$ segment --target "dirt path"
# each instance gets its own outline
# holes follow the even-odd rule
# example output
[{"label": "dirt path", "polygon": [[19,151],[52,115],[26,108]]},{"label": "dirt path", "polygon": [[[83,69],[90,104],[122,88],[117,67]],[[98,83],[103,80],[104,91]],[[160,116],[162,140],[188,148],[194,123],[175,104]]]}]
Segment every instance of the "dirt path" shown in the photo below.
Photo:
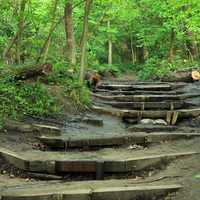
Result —
[{"label": "dirt path", "polygon": [[[45,195],[62,193],[77,188],[76,195],[83,195],[93,194],[92,199],[96,199],[107,198],[112,200],[117,194],[125,200],[141,199],[186,200],[199,200],[200,192],[199,188],[200,180],[196,176],[200,174],[200,157],[199,150],[200,136],[198,127],[195,134],[186,132],[191,127],[184,127],[184,120],[178,118],[176,126],[182,126],[182,131],[177,134],[177,128],[168,133],[167,127],[172,125],[165,125],[166,130],[161,133],[157,132],[145,132],[145,125],[142,132],[136,132],[130,131],[129,127],[136,126],[142,119],[139,114],[136,120],[134,118],[126,120],[118,116],[92,112],[87,114],[87,116],[74,116],[80,120],[68,120],[63,128],[60,135],[48,135],[42,134],[43,140],[38,140],[33,133],[28,133],[4,132],[0,134],[1,158],[0,193],[4,199],[9,199],[8,196],[13,195],[10,199],[14,199],[22,195],[37,195],[41,194],[46,199]],[[61,180],[53,181],[43,181],[39,179],[30,178],[27,173],[32,170],[35,173],[44,174],[48,173],[61,177]],[[124,85],[125,81],[117,80],[116,84]],[[109,90],[102,84],[99,89]],[[139,83],[137,88],[143,88],[143,83]],[[99,103],[95,96],[93,104]],[[103,120],[103,126],[96,123]],[[110,105],[106,105],[106,109],[111,109]],[[116,91],[123,91],[123,89],[117,88]],[[171,110],[170,112],[180,112],[177,110]],[[48,123],[48,125],[56,125],[56,123]],[[105,180],[94,181],[96,178]],[[105,84],[112,85],[113,81]],[[189,105],[183,109],[190,109]],[[158,89],[160,83],[156,83]],[[104,106],[104,102],[101,102],[101,106]],[[129,86],[133,85],[129,81]],[[152,91],[152,87],[147,89]],[[108,95],[105,91],[103,95]],[[140,114],[142,110],[137,110]],[[83,118],[88,118],[84,122]],[[101,194],[101,198],[97,194]],[[180,185],[182,188],[178,189]]]}]

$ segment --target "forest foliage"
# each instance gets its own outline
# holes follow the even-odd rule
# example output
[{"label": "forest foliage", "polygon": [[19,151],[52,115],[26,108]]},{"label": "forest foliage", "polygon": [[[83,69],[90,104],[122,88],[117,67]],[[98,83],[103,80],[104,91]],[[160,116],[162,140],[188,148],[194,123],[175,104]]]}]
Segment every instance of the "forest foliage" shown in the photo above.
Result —
[{"label": "forest foliage", "polygon": [[[198,67],[199,63],[200,37],[200,7],[199,0],[156,0],[50,0],[0,0],[0,51],[1,55],[0,62],[2,72],[8,65],[14,68],[19,65],[30,64],[41,62],[46,62],[50,63],[54,66],[53,73],[49,79],[51,83],[64,85],[72,96],[81,104],[80,97],[83,97],[83,104],[88,103],[89,96],[82,83],[85,71],[96,69],[114,69],[119,72],[135,71],[141,79],[147,79],[157,76],[161,76],[173,69],[184,67]],[[6,92],[9,102],[12,98],[9,95],[19,96],[17,101],[28,101],[20,104],[24,105],[30,105],[29,99],[33,92],[39,93],[38,99],[43,99],[41,103],[34,108],[28,110],[21,108],[24,112],[40,114],[46,110],[52,111],[49,107],[56,111],[57,107],[55,101],[48,97],[43,87],[40,83],[24,86],[16,86],[13,91],[13,86],[10,82],[3,83],[7,80],[1,76],[0,91],[2,95]],[[67,74],[70,69],[74,71],[73,77],[69,78]],[[83,94],[87,93],[85,98]]]}]

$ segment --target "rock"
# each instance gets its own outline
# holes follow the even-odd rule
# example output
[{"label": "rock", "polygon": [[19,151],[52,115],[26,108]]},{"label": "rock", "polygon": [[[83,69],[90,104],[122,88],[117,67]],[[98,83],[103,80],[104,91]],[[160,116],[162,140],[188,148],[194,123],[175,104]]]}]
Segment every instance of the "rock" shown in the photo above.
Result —
[{"label": "rock", "polygon": [[156,119],[158,120],[153,120],[153,124],[156,125],[163,125],[167,126],[168,125],[166,121],[162,119]]},{"label": "rock", "polygon": [[15,178],[14,174],[10,174],[10,178]]},{"label": "rock", "polygon": [[131,145],[127,148],[130,150],[135,150],[133,149],[137,150],[136,149],[140,150],[144,148],[143,147],[139,145],[134,144],[136,145]]},{"label": "rock", "polygon": [[167,127],[167,122],[162,119],[152,120],[154,119],[142,119],[139,123],[139,124],[148,125],[166,125]]},{"label": "rock", "polygon": [[154,120],[150,119],[143,119],[139,121],[139,124],[145,124],[143,125],[148,124],[154,124]]}]

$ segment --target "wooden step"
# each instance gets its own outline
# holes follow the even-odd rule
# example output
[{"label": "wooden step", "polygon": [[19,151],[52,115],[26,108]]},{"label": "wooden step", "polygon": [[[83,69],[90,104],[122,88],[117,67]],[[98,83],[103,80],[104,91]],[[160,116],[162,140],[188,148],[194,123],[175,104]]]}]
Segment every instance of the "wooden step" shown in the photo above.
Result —
[{"label": "wooden step", "polygon": [[151,167],[159,167],[164,162],[172,160],[176,158],[194,155],[198,152],[169,152],[157,155],[158,154],[149,154],[145,155],[143,154],[137,157],[135,151],[134,155],[133,152],[126,149],[120,149],[113,151],[113,149],[109,149],[101,151],[91,152],[45,152],[37,151],[19,152],[17,153],[1,148],[0,152],[2,157],[9,163],[20,169],[31,172],[46,173],[52,174],[59,173],[95,173],[99,174],[110,173],[119,173],[136,172],[147,169]]},{"label": "wooden step", "polygon": [[148,199],[163,198],[170,193],[174,193],[183,187],[179,184],[161,184],[157,185],[147,184],[141,184],[138,186],[133,184],[134,180],[127,181],[125,180],[123,181],[111,180],[109,181],[97,181],[99,182],[93,181],[82,182],[60,183],[54,183],[52,184],[48,183],[44,184],[38,183],[22,185],[19,185],[15,187],[6,187],[0,195],[1,200],[59,200],[103,200],[107,199],[112,200],[120,199],[127,200],[138,200],[138,198],[144,198],[148,197]]},{"label": "wooden step", "polygon": [[111,101],[128,102],[152,102],[167,101],[183,100],[188,98],[192,98],[199,97],[200,95],[200,93],[181,94],[177,95],[142,95],[112,95],[110,96],[106,95],[102,95],[93,93],[92,96],[103,100]]},{"label": "wooden step", "polygon": [[137,125],[132,125],[128,127],[128,131],[135,133],[136,132],[142,132],[146,133],[157,132],[155,133],[165,132],[174,133],[172,132],[179,133],[200,133],[200,129],[199,128],[183,126],[167,125],[168,126],[163,125],[159,125],[143,124],[135,124]]},{"label": "wooden step", "polygon": [[160,95],[164,94],[164,95],[168,94],[175,95],[179,94],[183,94],[185,92],[179,91],[155,91],[139,90],[130,91],[116,90],[108,90],[100,89],[96,89],[95,92],[98,93],[102,94],[117,95],[121,94],[124,95],[135,95],[148,94],[152,94],[156,95],[157,94],[162,94]]},{"label": "wooden step", "polygon": [[98,87],[98,89],[118,90],[137,90],[160,90],[162,91],[163,89],[167,91],[168,90],[176,89],[181,88],[187,85],[186,83],[180,82],[176,82],[176,84],[172,83],[164,82],[144,82],[126,81],[122,82],[116,81],[107,82],[103,81],[103,83],[102,81]]},{"label": "wooden step", "polygon": [[185,106],[186,105],[184,101],[177,101],[171,102],[167,101],[159,102],[125,102],[107,101],[99,101],[93,105],[99,105],[97,104],[104,105],[108,105],[114,107],[114,108],[127,109],[145,110],[154,109],[170,110],[179,109]]},{"label": "wooden step", "polygon": [[[118,79],[116,80],[105,80],[101,81],[102,86],[103,85],[121,84],[128,85],[126,84],[131,85],[129,84],[134,85],[146,85],[153,84],[157,85],[162,84],[162,85],[164,84],[173,85],[171,86],[175,85],[175,84],[171,82],[161,81],[145,81],[129,80],[123,80]],[[176,85],[179,85],[184,86],[188,84],[189,83],[181,82],[176,82]]]},{"label": "wooden step", "polygon": [[98,89],[105,89],[114,90],[118,89],[123,90],[159,90],[157,91],[162,90],[162,91],[165,90],[170,90],[172,89],[171,85],[167,84],[138,84],[140,85],[132,84],[114,84],[106,85],[108,84],[104,85],[102,84],[98,86]]},{"label": "wooden step", "polygon": [[114,108],[110,108],[99,106],[92,106],[92,109],[97,112],[101,113],[108,114],[115,116],[122,117],[128,117],[142,119],[142,118],[161,119],[161,118],[164,119],[168,118],[169,115],[173,117],[174,113],[178,113],[178,118],[191,118],[196,117],[200,115],[200,108],[190,109],[180,109],[172,111],[162,110],[150,110],[146,111],[130,110],[120,109]]},{"label": "wooden step", "polygon": [[145,146],[150,143],[155,143],[163,141],[175,140],[180,139],[189,139],[200,136],[200,133],[182,133],[165,132],[161,133],[152,133],[146,134],[148,133],[128,134],[120,134],[112,136],[111,134],[110,134],[99,136],[92,138],[90,137],[81,139],[80,137],[72,139],[71,138],[66,136],[56,137],[50,137],[42,136],[38,138],[41,141],[48,146],[52,148],[56,148],[68,150],[68,149],[73,148],[104,147],[118,146],[127,145],[141,145]]}]

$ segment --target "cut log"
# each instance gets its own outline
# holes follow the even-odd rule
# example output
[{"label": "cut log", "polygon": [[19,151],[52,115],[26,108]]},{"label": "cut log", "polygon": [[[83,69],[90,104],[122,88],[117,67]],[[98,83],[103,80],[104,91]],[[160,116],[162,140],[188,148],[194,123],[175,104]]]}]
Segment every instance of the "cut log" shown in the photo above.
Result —
[{"label": "cut log", "polygon": [[33,66],[25,67],[16,72],[15,77],[14,75],[14,80],[16,81],[25,80],[33,78],[40,76],[42,76],[50,74],[52,71],[52,66],[53,65],[45,63],[47,64],[41,64]]},{"label": "cut log", "polygon": [[193,80],[195,81],[199,81],[200,79],[200,72],[196,71],[192,71],[192,74],[191,75]]},{"label": "cut log", "polygon": [[200,73],[198,71],[191,68],[192,69],[187,69],[179,70],[171,72],[167,75],[161,78],[162,81],[175,82],[193,82],[193,80],[200,80]]}]

